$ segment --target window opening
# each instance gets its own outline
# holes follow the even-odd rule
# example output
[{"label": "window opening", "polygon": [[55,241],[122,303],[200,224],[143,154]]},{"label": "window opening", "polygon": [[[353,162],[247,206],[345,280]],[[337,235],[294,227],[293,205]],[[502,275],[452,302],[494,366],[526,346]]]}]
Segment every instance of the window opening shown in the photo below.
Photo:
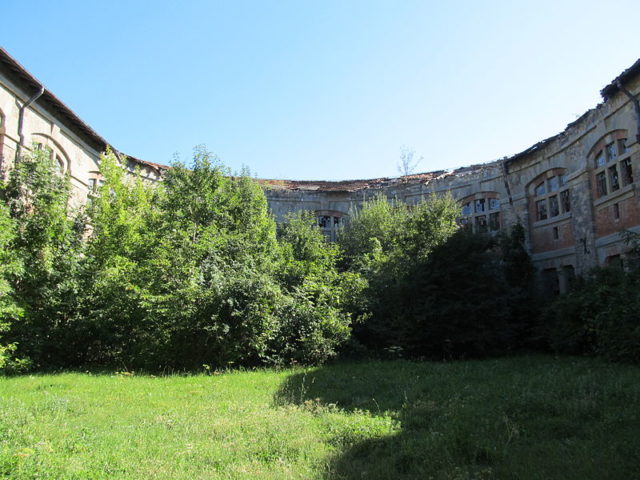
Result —
[{"label": "window opening", "polygon": [[614,166],[608,168],[609,174],[609,178],[611,189],[611,191],[615,191],[619,189],[620,188],[619,181],[617,166],[615,164]]},{"label": "window opening", "polygon": [[597,170],[595,173],[595,184],[596,194],[598,198],[603,197],[617,191],[633,182],[633,173],[631,160],[628,155],[629,151],[626,138],[622,138],[608,144],[602,149],[595,154],[595,166]]},{"label": "window opening", "polygon": [[500,200],[494,197],[495,193],[491,193],[492,197],[485,196],[482,193],[476,194],[476,198],[469,200],[461,205],[461,216],[457,222],[464,228],[480,233],[491,232],[495,232],[500,230]]},{"label": "window opening", "polygon": [[557,194],[553,196],[549,197],[549,216],[552,217],[558,216],[560,212],[560,211]]},{"label": "window opening", "polygon": [[547,204],[546,200],[541,200],[536,202],[537,219],[538,221],[547,219]]},{"label": "window opening", "polygon": [[560,198],[563,212],[570,212],[571,210],[570,194],[569,190],[565,190],[561,192],[560,193]]},{"label": "window opening", "polygon": [[491,213],[489,216],[489,227],[490,231],[497,231],[500,229],[499,214],[500,213]]},{"label": "window opening", "polygon": [[570,198],[567,175],[565,174],[559,174],[557,175],[548,175],[544,181],[537,184],[534,189],[535,203],[536,221],[546,220],[571,211],[571,207]]},{"label": "window opening", "polygon": [[606,177],[604,172],[601,172],[596,175],[596,180],[598,196],[601,197],[607,195],[607,192]]},{"label": "window opening", "polygon": [[631,160],[630,158],[625,158],[627,159],[622,160],[621,164],[622,180],[624,186],[631,184],[634,180],[633,179]]}]

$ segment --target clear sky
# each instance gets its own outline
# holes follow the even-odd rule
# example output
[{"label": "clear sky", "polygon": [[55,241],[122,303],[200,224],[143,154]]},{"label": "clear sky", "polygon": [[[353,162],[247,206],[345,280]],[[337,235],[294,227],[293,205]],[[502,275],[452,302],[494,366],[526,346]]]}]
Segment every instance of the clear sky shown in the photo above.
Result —
[{"label": "clear sky", "polygon": [[42,83],[120,151],[150,161],[169,164],[176,152],[187,161],[194,146],[203,143],[235,171],[246,165],[260,177],[329,180],[396,176],[401,147],[406,146],[424,158],[418,171],[445,169],[494,160],[520,151],[557,132],[600,101],[599,90],[640,57],[640,0],[525,1],[296,0],[247,1],[83,0],[2,0],[1,44]]}]

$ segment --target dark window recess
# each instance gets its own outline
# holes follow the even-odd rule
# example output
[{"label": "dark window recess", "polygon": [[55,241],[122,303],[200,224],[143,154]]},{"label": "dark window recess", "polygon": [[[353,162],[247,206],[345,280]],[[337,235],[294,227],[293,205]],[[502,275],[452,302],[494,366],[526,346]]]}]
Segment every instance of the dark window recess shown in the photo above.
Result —
[{"label": "dark window recess", "polygon": [[562,207],[562,209],[564,213],[572,211],[571,210],[570,194],[569,190],[565,190],[560,193],[560,200]]},{"label": "dark window recess", "polygon": [[486,232],[487,230],[487,220],[485,215],[481,215],[481,216],[476,217],[475,222],[476,220],[476,228],[478,232]]},{"label": "dark window recess", "polygon": [[628,148],[626,144],[627,140],[628,139],[624,138],[618,140],[618,151],[620,155],[622,155],[628,152]]},{"label": "dark window recess", "polygon": [[634,182],[633,177],[631,160],[632,159],[628,158],[620,162],[622,179],[622,184],[625,186],[630,184]]},{"label": "dark window recess", "polygon": [[489,229],[492,231],[497,231],[501,228],[500,227],[499,213],[491,213],[489,216]]},{"label": "dark window recess", "polygon": [[331,225],[331,216],[319,216],[318,219],[318,225],[322,228],[329,228]]},{"label": "dark window recess", "polygon": [[476,200],[475,201],[475,213],[481,213],[485,211],[485,200],[483,199],[478,199]]},{"label": "dark window recess", "polygon": [[541,200],[536,202],[536,206],[537,218],[538,221],[547,219],[547,207],[546,200]]},{"label": "dark window recess", "polygon": [[552,231],[554,240],[560,239],[559,238],[559,232],[558,227],[553,227]]},{"label": "dark window recess", "polygon": [[607,188],[606,181],[605,172],[601,172],[596,175],[597,192],[599,197],[601,197],[607,195]]},{"label": "dark window recess", "polygon": [[558,274],[555,268],[551,269],[547,269],[543,270],[542,275],[543,283],[545,288],[549,294],[554,295],[558,295],[560,292],[559,283],[559,279]]},{"label": "dark window recess", "polygon": [[554,217],[559,215],[559,207],[557,194],[553,196],[549,197],[549,215],[550,217]]},{"label": "dark window recess", "polygon": [[611,267],[616,268],[622,269],[623,267],[623,263],[622,259],[620,255],[612,255],[607,258],[607,265]]},{"label": "dark window recess", "polygon": [[611,191],[615,191],[619,189],[620,188],[619,181],[617,166],[615,165],[610,167],[609,166],[608,173],[609,171],[609,176]]},{"label": "dark window recess", "polygon": [[619,205],[620,204],[616,203],[613,206],[613,216],[616,220],[620,218],[620,214]]}]

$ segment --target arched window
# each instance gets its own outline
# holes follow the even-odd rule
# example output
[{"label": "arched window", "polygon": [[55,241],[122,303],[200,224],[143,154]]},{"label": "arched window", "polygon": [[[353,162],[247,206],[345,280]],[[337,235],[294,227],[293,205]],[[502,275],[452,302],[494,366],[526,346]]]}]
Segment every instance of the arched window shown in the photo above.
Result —
[{"label": "arched window", "polygon": [[338,231],[344,224],[346,217],[344,213],[336,211],[316,211],[317,220],[317,224],[324,236],[330,241],[336,241]]},{"label": "arched window", "polygon": [[462,200],[461,214],[458,220],[459,224],[471,229],[477,233],[496,232],[500,230],[501,223],[500,212],[500,202],[498,192],[481,192],[474,195],[466,197]]},{"label": "arched window", "polygon": [[594,170],[594,182],[595,194],[597,198],[601,198],[611,194],[633,183],[633,172],[630,154],[630,150],[627,145],[627,132],[624,130],[617,130],[607,135],[596,143],[590,154],[589,159],[591,166]]},{"label": "arched window", "polygon": [[542,221],[556,217],[571,212],[571,201],[566,170],[562,169],[554,169],[546,172],[540,176],[530,184],[529,193],[533,203],[535,215],[534,222]]},{"label": "arched window", "polygon": [[44,151],[48,152],[49,156],[56,167],[61,174],[67,174],[71,175],[70,163],[67,156],[59,145],[48,136],[41,134],[34,134],[34,141],[33,145],[35,150]]}]

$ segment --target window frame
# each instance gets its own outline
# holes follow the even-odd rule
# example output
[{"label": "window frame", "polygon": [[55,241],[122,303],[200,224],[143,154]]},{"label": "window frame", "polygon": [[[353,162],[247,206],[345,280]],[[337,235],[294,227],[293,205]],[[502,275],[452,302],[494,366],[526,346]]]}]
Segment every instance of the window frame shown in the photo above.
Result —
[{"label": "window frame", "polygon": [[599,142],[591,155],[593,168],[594,188],[594,192],[596,199],[600,199],[614,196],[624,189],[628,186],[634,183],[633,165],[631,159],[631,150],[628,146],[628,137],[622,137],[623,133],[614,134],[610,134],[604,139]]},{"label": "window frame", "polygon": [[572,206],[570,190],[567,174],[565,169],[552,169],[539,176],[531,183],[530,192],[533,209],[534,219],[534,223],[550,221],[571,213]]},{"label": "window frame", "polygon": [[498,192],[492,191],[483,191],[463,198],[460,202],[460,215],[458,218],[458,224],[465,228],[469,228],[476,233],[485,233],[493,235],[500,231],[502,226],[501,203]]}]

